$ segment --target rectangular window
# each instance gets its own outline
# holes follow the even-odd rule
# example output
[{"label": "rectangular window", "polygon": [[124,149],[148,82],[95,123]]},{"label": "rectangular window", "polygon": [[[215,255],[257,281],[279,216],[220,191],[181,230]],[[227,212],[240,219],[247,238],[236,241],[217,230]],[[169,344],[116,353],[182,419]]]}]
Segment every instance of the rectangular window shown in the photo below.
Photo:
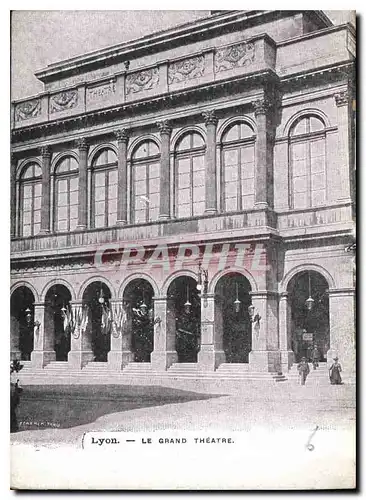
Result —
[{"label": "rectangular window", "polygon": [[254,204],[254,196],[255,188],[254,184],[255,170],[255,155],[254,146],[252,143],[247,145],[223,151],[223,209],[228,212],[253,208]]}]

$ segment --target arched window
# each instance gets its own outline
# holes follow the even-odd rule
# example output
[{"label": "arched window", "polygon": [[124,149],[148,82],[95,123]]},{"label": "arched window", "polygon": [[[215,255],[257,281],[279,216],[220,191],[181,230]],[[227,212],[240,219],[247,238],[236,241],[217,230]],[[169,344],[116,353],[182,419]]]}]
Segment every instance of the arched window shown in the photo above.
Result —
[{"label": "arched window", "polygon": [[325,130],[324,122],[315,116],[308,116],[299,118],[290,129],[289,144],[290,178],[290,206],[295,209],[299,209],[323,205],[326,201],[326,169]]},{"label": "arched window", "polygon": [[255,172],[255,135],[253,129],[247,124],[243,122],[232,124],[224,133],[222,139],[221,166],[222,164],[222,193],[221,200],[222,210],[226,212],[239,211],[253,208],[254,204],[255,188],[254,184]]},{"label": "arched window", "polygon": [[140,144],[134,152],[132,156],[132,202],[131,206],[132,214],[132,219],[134,223],[142,223],[157,220],[159,216],[160,194],[160,154],[158,146],[152,140],[147,140]]},{"label": "arched window", "polygon": [[74,157],[69,156],[64,158],[56,165],[55,178],[55,228],[56,232],[71,231],[76,229],[78,222],[78,164]]},{"label": "arched window", "polygon": [[98,228],[116,225],[117,217],[117,157],[113,150],[107,148],[100,151],[94,158],[92,162],[92,215],[93,227]]},{"label": "arched window", "polygon": [[205,164],[204,160],[205,148],[205,144],[201,135],[195,132],[189,132],[182,137],[177,144],[175,150],[175,169],[176,173],[175,192],[175,214],[179,218],[195,216],[203,214],[205,209]]},{"label": "arched window", "polygon": [[20,219],[21,235],[24,237],[37,235],[40,231],[41,227],[41,209],[42,187],[42,169],[37,163],[30,163],[24,170],[21,177],[20,202]]}]

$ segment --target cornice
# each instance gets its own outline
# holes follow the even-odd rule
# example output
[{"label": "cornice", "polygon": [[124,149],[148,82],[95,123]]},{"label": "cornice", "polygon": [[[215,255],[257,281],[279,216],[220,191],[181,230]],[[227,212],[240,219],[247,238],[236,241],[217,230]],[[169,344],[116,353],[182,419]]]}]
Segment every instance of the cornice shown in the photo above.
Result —
[{"label": "cornice", "polygon": [[135,117],[137,112],[147,110],[151,112],[185,102],[190,99],[200,99],[211,98],[213,89],[217,92],[221,91],[230,92],[242,91],[243,82],[248,82],[252,84],[264,83],[270,81],[275,83],[279,81],[278,76],[271,69],[268,69],[257,72],[248,74],[222,81],[214,82],[199,86],[168,93],[162,94],[153,98],[148,98],[108,108],[101,109],[82,114],[20,128],[13,129],[11,135],[12,143],[25,141],[29,139],[43,138],[56,133],[64,133],[65,135],[71,130],[91,127],[100,123],[103,123],[124,117],[129,118]]}]

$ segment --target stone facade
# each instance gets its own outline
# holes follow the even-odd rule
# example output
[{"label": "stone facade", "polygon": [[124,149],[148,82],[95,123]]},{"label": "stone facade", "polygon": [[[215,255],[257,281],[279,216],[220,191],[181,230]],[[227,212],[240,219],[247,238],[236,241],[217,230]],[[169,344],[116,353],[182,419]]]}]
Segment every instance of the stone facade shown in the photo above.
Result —
[{"label": "stone facade", "polygon": [[[329,361],[337,354],[347,370],[355,370],[354,274],[352,254],[344,251],[352,242],[354,204],[354,57],[347,47],[355,35],[350,25],[334,27],[320,11],[257,15],[235,11],[184,25],[123,46],[125,64],[120,68],[118,48],[103,51],[92,60],[74,59],[45,69],[37,75],[45,84],[45,92],[35,98],[12,103],[11,224],[11,294],[22,293],[26,287],[32,296],[30,330],[34,325],[31,365],[39,369],[56,360],[48,291],[57,284],[66,287],[74,319],[81,315],[88,285],[101,282],[109,292],[109,306],[114,319],[123,312],[126,289],[133,280],[145,280],[153,288],[153,349],[149,362],[158,370],[165,370],[178,361],[175,326],[169,292],[171,283],[183,276],[198,280],[199,262],[207,273],[207,288],[201,296],[200,343],[196,362],[203,370],[212,371],[229,359],[225,337],[224,279],[232,275],[245,277],[251,302],[249,369],[256,372],[287,372],[294,361],[294,280],[309,273],[309,283],[324,280],[327,305],[328,327],[324,327],[324,356]],[[107,362],[112,370],[121,370],[134,360],[130,322],[119,332],[111,329]],[[77,370],[94,359],[91,337],[82,329],[70,338],[69,366]],[[22,356],[19,344],[21,307],[12,317],[12,357]],[[151,42],[148,57],[141,48]],[[136,173],[140,168],[145,172],[140,180]]]}]

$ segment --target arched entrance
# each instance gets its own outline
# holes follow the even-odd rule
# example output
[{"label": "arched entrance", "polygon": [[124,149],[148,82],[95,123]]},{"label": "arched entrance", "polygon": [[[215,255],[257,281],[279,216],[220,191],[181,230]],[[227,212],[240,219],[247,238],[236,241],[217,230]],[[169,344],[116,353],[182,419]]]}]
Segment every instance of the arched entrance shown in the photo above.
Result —
[{"label": "arched entrance", "polygon": [[109,301],[111,297],[111,293],[107,285],[100,281],[96,281],[88,285],[84,292],[82,301],[88,308],[88,323],[86,327],[86,336],[88,336],[91,341],[91,347],[94,354],[94,361],[101,362],[107,362],[107,355],[110,350],[110,339],[111,327]]},{"label": "arched entrance", "polygon": [[290,326],[291,346],[295,356],[295,362],[298,362],[302,356],[310,358],[312,349],[316,345],[321,354],[321,361],[325,361],[330,342],[329,325],[329,298],[327,292],[329,286],[326,280],[320,273],[313,271],[302,271],[297,274],[290,280],[287,290],[289,295],[288,298],[291,314]]},{"label": "arched entrance", "polygon": [[251,299],[250,295],[251,287],[248,279],[239,273],[229,273],[222,277],[218,282],[215,289],[215,293],[220,300],[216,301],[217,307],[221,307],[222,314],[223,336],[223,348],[227,363],[248,363],[252,344],[252,326],[248,308],[251,303]]},{"label": "arched entrance", "polygon": [[67,361],[71,345],[70,334],[69,329],[64,330],[64,318],[63,309],[69,306],[71,299],[71,293],[65,285],[60,284],[56,284],[49,289],[45,297],[45,330],[47,335],[51,335],[53,338],[54,349],[56,354],[56,361]]},{"label": "arched entrance", "polygon": [[33,323],[34,319],[34,305],[35,299],[31,290],[25,286],[21,286],[14,291],[11,296],[11,353],[12,359],[18,359],[26,361],[31,360],[31,352],[33,351],[34,339],[34,327]]},{"label": "arched entrance", "polygon": [[154,316],[153,307],[153,302],[154,292],[152,286],[147,280],[140,278],[136,278],[129,283],[126,287],[123,295],[123,299],[128,309],[128,325],[127,329],[132,333],[129,340],[130,348],[134,355],[134,362],[151,362],[151,353],[154,348],[154,331],[153,320]]},{"label": "arched entrance", "polygon": [[192,277],[184,276],[179,276],[170,285],[167,293],[169,314],[174,315],[176,346],[176,350],[178,357],[178,362],[182,363],[187,362],[197,362],[197,355],[200,348],[201,326],[201,302],[197,286],[197,282]]}]

